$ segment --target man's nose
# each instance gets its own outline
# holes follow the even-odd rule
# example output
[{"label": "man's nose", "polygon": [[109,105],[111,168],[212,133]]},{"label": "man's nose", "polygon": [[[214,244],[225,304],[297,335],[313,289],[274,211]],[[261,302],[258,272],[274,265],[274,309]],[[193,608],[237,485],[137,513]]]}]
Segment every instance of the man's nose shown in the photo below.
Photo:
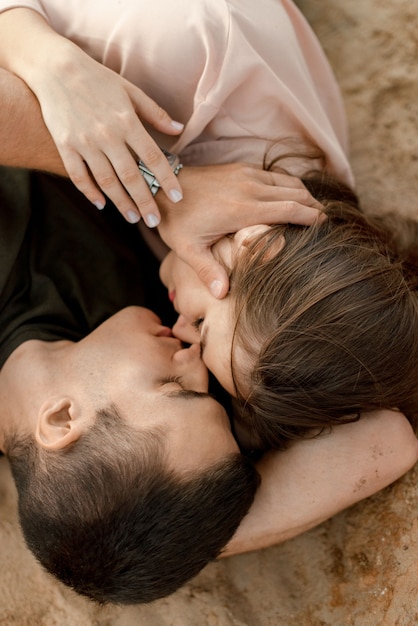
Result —
[{"label": "man's nose", "polygon": [[183,315],[179,315],[178,319],[174,325],[172,330],[174,335],[183,341],[187,343],[194,344],[198,342],[199,336],[195,329],[194,329],[190,323]]},{"label": "man's nose", "polygon": [[174,356],[175,360],[180,364],[184,364],[195,363],[199,362],[199,364],[201,363],[205,369],[206,369],[203,363],[200,358],[200,344],[194,343],[189,347],[181,350],[177,352]]},{"label": "man's nose", "polygon": [[186,327],[190,326],[190,324],[189,322],[183,314],[179,314],[179,315],[173,328],[175,327],[179,329],[182,329]]},{"label": "man's nose", "polygon": [[200,344],[194,344],[187,348],[183,349],[179,351],[174,355],[173,360],[176,366],[177,373],[180,373],[183,378],[185,383],[189,388],[200,392],[207,393],[208,389],[209,379],[208,371],[200,356]]}]

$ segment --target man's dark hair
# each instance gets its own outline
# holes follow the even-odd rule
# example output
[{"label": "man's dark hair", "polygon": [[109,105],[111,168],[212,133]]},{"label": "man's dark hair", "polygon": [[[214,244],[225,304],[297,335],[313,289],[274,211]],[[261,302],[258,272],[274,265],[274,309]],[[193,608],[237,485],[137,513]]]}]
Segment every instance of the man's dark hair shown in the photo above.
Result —
[{"label": "man's dark hair", "polygon": [[99,412],[94,426],[67,451],[53,452],[42,450],[32,438],[9,438],[7,450],[19,497],[19,517],[27,545],[47,571],[79,593],[101,603],[131,604],[149,602],[170,594],[198,573],[207,563],[216,558],[232,536],[251,505],[260,478],[250,462],[239,454],[231,455],[195,476],[181,477],[164,466],[164,435],[157,431],[135,431],[120,418],[114,406]]}]

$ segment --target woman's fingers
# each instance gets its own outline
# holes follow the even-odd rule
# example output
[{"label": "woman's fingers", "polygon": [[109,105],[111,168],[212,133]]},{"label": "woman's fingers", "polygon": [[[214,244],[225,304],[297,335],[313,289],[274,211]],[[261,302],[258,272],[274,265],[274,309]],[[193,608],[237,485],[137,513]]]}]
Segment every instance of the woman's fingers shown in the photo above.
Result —
[{"label": "woman's fingers", "polygon": [[195,247],[190,247],[189,252],[186,258],[186,262],[194,269],[196,273],[215,298],[222,299],[228,293],[229,287],[229,279],[225,269],[214,257],[211,249],[197,246]]},{"label": "woman's fingers", "polygon": [[[128,130],[126,140],[131,149],[154,175],[162,189],[172,203],[176,203],[183,198],[181,186],[167,159],[158,146],[148,133],[138,118],[130,118],[136,122]],[[172,119],[165,110],[143,92],[126,81],[126,90],[137,115],[161,132],[172,135],[176,135],[183,131],[183,124]],[[139,188],[132,185],[130,179],[124,183],[125,178],[120,179],[129,192],[144,218],[150,205],[146,203],[144,210],[140,210],[143,194],[137,195]],[[123,171],[117,165],[116,156],[111,155],[112,163],[116,163],[115,172]],[[138,182],[135,177],[133,183]]]},{"label": "woman's fingers", "polygon": [[[153,175],[170,201],[175,203],[182,199],[183,195],[181,185],[168,160],[161,150],[141,125],[137,129],[135,134],[129,139],[129,145],[131,149],[139,158]],[[143,216],[145,216],[145,211],[141,209],[142,197],[137,195],[139,188],[135,187],[136,180],[126,180],[121,165],[122,161],[116,153],[112,152],[110,157],[117,173],[127,190],[128,190]],[[136,164],[136,171],[141,175]]]},{"label": "woman's fingers", "polygon": [[[89,166],[92,173],[97,183],[103,191],[112,201],[128,222],[135,223],[142,217],[147,225],[153,227],[157,226],[160,220],[160,214],[158,208],[146,182],[141,173],[135,159],[125,145],[112,144],[107,153],[102,155],[104,159],[103,168],[96,167],[96,163]],[[159,151],[163,160],[167,161],[163,154]]]},{"label": "woman's fingers", "polygon": [[272,224],[281,223],[297,224],[307,226],[313,225],[316,221],[325,219],[325,214],[320,211],[321,205],[317,208],[313,206],[308,206],[295,200],[272,200],[268,202],[264,200],[259,202],[260,223]]},{"label": "woman's fingers", "polygon": [[[103,153],[98,152],[94,155],[83,156],[75,150],[59,151],[69,177],[75,186],[99,209],[104,208],[107,197],[112,201],[128,222],[135,223],[142,219],[138,208],[119,178],[108,158]],[[138,170],[135,174],[142,189],[144,199],[149,198],[149,206],[143,205],[144,209],[150,212],[154,211],[159,217],[159,212],[144,180]],[[132,170],[137,169],[135,162],[131,156]]]},{"label": "woman's fingers", "polygon": [[182,132],[184,126],[181,122],[176,121],[161,107],[141,90],[125,79],[123,78],[125,89],[133,105],[138,116],[146,121],[156,129],[163,133],[171,135],[176,135]]},{"label": "woman's fingers", "polygon": [[106,203],[106,198],[94,181],[85,162],[77,152],[69,149],[65,150],[62,149],[57,145],[58,150],[69,178],[79,191],[85,195],[87,199],[99,209],[103,209]]},{"label": "woman's fingers", "polygon": [[301,179],[291,175],[272,171],[270,172],[261,171],[264,180],[260,180],[264,185],[264,193],[267,194],[266,199],[275,199],[295,201],[308,207],[313,207],[319,210],[323,208],[322,204],[314,198],[305,186]]},{"label": "woman's fingers", "polygon": [[34,90],[39,100],[46,125],[52,135],[71,181],[97,206],[103,206],[108,196],[129,222],[137,221],[142,217],[149,226],[158,226],[160,215],[152,194],[138,167],[138,161],[142,160],[155,177],[172,203],[182,199],[182,191],[179,183],[163,153],[142,124],[143,119],[162,132],[171,135],[178,135],[184,127],[173,120],[160,106],[127,80],[92,59],[76,46],[64,40],[65,55],[66,81],[62,81],[62,62],[54,63],[48,72],[38,72]]},{"label": "woman's fingers", "polygon": [[[127,221],[133,223],[137,222],[142,218],[149,227],[156,227],[160,221],[160,214],[156,203],[132,153],[124,144],[114,142],[103,146],[101,150],[94,147],[89,150],[82,150],[79,146],[63,149],[58,146],[60,154],[69,176],[76,187],[94,204],[99,208],[103,208],[106,202],[106,197],[112,201]],[[167,195],[171,202],[178,202],[182,197],[181,187],[166,157],[156,145],[152,142],[149,148],[146,138],[141,142],[145,147],[141,159],[153,173],[161,186],[165,189]],[[150,139],[145,130],[144,135]]]}]

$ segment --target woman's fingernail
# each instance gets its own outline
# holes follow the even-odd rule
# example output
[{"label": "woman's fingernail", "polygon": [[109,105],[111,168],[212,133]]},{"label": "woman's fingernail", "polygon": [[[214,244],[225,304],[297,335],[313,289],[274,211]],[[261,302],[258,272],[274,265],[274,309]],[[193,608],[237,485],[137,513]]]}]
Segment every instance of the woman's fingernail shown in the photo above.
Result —
[{"label": "woman's fingernail", "polygon": [[126,215],[128,221],[133,224],[139,222],[140,220],[140,215],[136,212],[133,210],[129,210]]},{"label": "woman's fingernail", "polygon": [[179,130],[183,130],[184,126],[185,125],[181,123],[173,120],[171,121],[171,125],[174,129]]},{"label": "woman's fingernail", "polygon": [[154,214],[147,214],[144,218],[144,220],[147,226],[151,228],[155,228],[160,223],[160,219]]},{"label": "woman's fingernail", "polygon": [[177,189],[173,189],[169,191],[169,196],[172,202],[176,203],[182,200],[183,196],[181,192],[180,193]]},{"label": "woman's fingernail", "polygon": [[211,283],[210,288],[210,290],[213,296],[217,297],[218,299],[221,294],[222,290],[222,285],[221,281],[217,280],[215,280]]},{"label": "woman's fingernail", "polygon": [[98,210],[103,210],[105,206],[105,204],[104,203],[99,201],[95,201],[94,204]]}]

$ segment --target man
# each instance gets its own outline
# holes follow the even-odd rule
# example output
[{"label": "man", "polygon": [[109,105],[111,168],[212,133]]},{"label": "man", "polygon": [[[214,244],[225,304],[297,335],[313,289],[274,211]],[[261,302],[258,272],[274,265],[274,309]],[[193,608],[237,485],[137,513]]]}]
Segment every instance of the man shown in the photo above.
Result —
[{"label": "man", "polygon": [[[4,253],[2,367],[0,375],[2,446],[9,456],[19,493],[20,514],[25,537],[31,549],[51,572],[80,592],[101,601],[145,602],[171,592],[217,555],[226,544],[251,503],[258,482],[255,470],[239,455],[221,408],[207,394],[206,376],[194,348],[185,351],[153,315],[141,309],[123,307],[144,303],[137,283],[145,263],[151,263],[138,235],[113,209],[99,214],[68,184],[43,176],[8,170],[2,173],[2,232]],[[395,479],[415,463],[418,448],[407,423],[395,413],[337,429],[331,437],[304,442],[282,454],[267,454],[257,466],[264,478],[253,508],[228,546],[227,554],[263,547],[297,534]],[[39,168],[55,157],[34,101],[21,82],[4,73],[2,77],[3,120],[19,120],[12,134],[8,124],[0,124],[3,163],[18,165],[21,148],[23,165],[37,167],[38,152],[34,140],[44,147]],[[374,481],[361,480],[365,473],[374,475]]]},{"label": "man", "polygon": [[145,267],[152,276],[153,264],[136,231],[130,228],[114,210],[101,215],[65,182],[22,171],[2,170],[0,174],[0,230],[2,239],[0,353],[1,447],[9,457],[19,492],[19,511],[27,543],[44,566],[76,590],[100,601],[131,602],[149,601],[172,592],[216,556],[232,535],[252,501],[258,481],[255,469],[241,456],[230,431],[228,418],[220,405],[208,395],[207,373],[196,348],[185,350],[150,310],[125,306],[145,303],[141,276]]}]

